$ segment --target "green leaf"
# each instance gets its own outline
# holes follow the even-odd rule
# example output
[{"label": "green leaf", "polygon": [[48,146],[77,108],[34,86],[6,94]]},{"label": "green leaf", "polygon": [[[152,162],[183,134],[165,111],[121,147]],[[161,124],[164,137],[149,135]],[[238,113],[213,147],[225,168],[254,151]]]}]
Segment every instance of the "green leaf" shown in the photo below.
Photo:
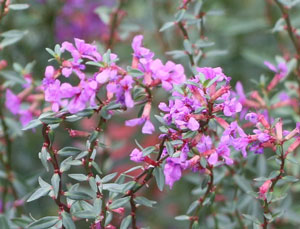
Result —
[{"label": "green leaf", "polygon": [[39,118],[40,121],[46,124],[58,124],[63,121],[62,120],[61,118],[51,117],[42,117],[44,118]]},{"label": "green leaf", "polygon": [[1,215],[0,216],[0,222],[1,228],[6,229],[10,229],[7,218],[5,217],[7,216]]},{"label": "green leaf", "polygon": [[55,57],[56,55],[54,51],[49,48],[46,48],[46,50],[51,56]]},{"label": "green leaf", "polygon": [[288,182],[295,182],[299,181],[299,179],[293,176],[286,176],[281,179]]},{"label": "green leaf", "polygon": [[176,215],[175,220],[181,221],[190,220],[190,217],[186,215],[179,215],[181,216],[177,216]]},{"label": "green leaf", "polygon": [[92,161],[92,165],[95,170],[96,170],[98,174],[102,174],[102,172],[100,168],[96,162],[94,161]]},{"label": "green leaf", "polygon": [[82,211],[74,212],[72,215],[79,218],[89,219],[93,219],[97,217],[95,213],[93,211],[89,211],[85,210],[86,211]]},{"label": "green leaf", "polygon": [[38,179],[39,185],[43,188],[47,188],[51,189],[53,187],[51,185],[46,182],[40,177]]},{"label": "green leaf", "polygon": [[162,169],[163,168],[158,167],[154,168],[154,171],[153,171],[155,179],[156,179],[156,183],[160,191],[163,191],[165,183],[165,179],[164,174]]},{"label": "green leaf", "polygon": [[39,152],[39,157],[41,161],[47,172],[49,171],[48,161],[48,157],[50,157],[50,156],[46,148],[47,147],[43,147],[40,153]]},{"label": "green leaf", "polygon": [[249,183],[245,178],[238,175],[234,175],[233,180],[234,178],[235,183],[245,192],[247,193],[248,191],[252,191],[251,185]]},{"label": "green leaf", "polygon": [[162,32],[170,28],[175,25],[175,22],[167,22],[160,28],[159,32]]},{"label": "green leaf", "polygon": [[178,22],[182,20],[186,11],[185,9],[182,9],[178,11],[175,15],[176,22]]},{"label": "green leaf", "polygon": [[269,176],[268,179],[272,179],[279,175],[280,172],[276,170],[274,171],[272,171]]},{"label": "green leaf", "polygon": [[[66,147],[62,148],[62,149],[58,151],[58,154],[61,156],[73,156],[78,155],[81,151],[80,149],[73,147]],[[76,159],[78,159],[77,157]]]},{"label": "green leaf", "polygon": [[261,223],[260,222],[255,216],[246,214],[242,214],[246,219],[256,224],[260,225]]},{"label": "green leaf", "polygon": [[84,64],[94,66],[101,68],[99,67],[104,67],[104,65],[100,63],[92,61],[89,61]]},{"label": "green leaf", "polygon": [[192,54],[193,51],[192,46],[189,40],[188,39],[184,39],[183,45],[185,50],[186,51],[190,54]]},{"label": "green leaf", "polygon": [[35,120],[31,120],[24,128],[21,129],[24,131],[35,128],[43,124],[42,123],[40,120],[36,119]]},{"label": "green leaf", "polygon": [[76,112],[76,116],[81,117],[91,117],[93,115],[95,111],[94,110],[90,108],[87,108],[83,110],[77,113]]},{"label": "green leaf", "polygon": [[108,183],[107,184],[103,184],[103,189],[105,190],[109,190],[110,192],[123,193],[125,192],[125,188],[126,188],[125,184],[124,184]]},{"label": "green leaf", "polygon": [[78,181],[87,181],[88,179],[88,177],[86,175],[82,174],[69,174],[68,176],[72,178],[73,179],[77,180]]},{"label": "green leaf", "polygon": [[94,190],[92,191],[96,193],[98,188],[97,185],[96,181],[94,177],[89,177],[88,180],[92,190]]},{"label": "green leaf", "polygon": [[187,211],[187,214],[190,214],[196,209],[200,202],[197,200],[193,202],[192,202]]},{"label": "green leaf", "polygon": [[143,72],[137,69],[131,68],[132,67],[127,67],[127,72],[130,76],[137,77],[143,76],[145,74]]},{"label": "green leaf", "polygon": [[198,132],[196,131],[189,131],[185,133],[182,135],[182,137],[183,139],[192,138],[196,136]]},{"label": "green leaf", "polygon": [[134,201],[138,204],[143,205],[149,207],[154,207],[152,206],[158,202],[154,201],[153,201],[141,196],[134,198]]},{"label": "green leaf", "polygon": [[115,178],[118,173],[116,171],[115,173],[109,174],[105,176],[101,179],[102,183],[106,183],[110,181],[114,178]]},{"label": "green leaf", "polygon": [[88,200],[93,198],[85,192],[79,191],[69,191],[65,193],[65,196],[70,199],[75,200]]},{"label": "green leaf", "polygon": [[164,121],[163,117],[162,117],[158,115],[154,115],[154,116],[162,125],[166,125],[165,121]]},{"label": "green leaf", "polygon": [[192,229],[199,229],[199,225],[198,221],[194,221],[192,225]]},{"label": "green leaf", "polygon": [[167,140],[166,145],[167,151],[170,156],[172,156],[174,153],[174,148],[172,144],[168,141]]},{"label": "green leaf", "polygon": [[69,163],[70,162],[74,159],[71,158],[73,157],[71,156],[67,158],[61,162],[60,167],[60,172],[62,172],[62,173],[69,170],[71,166]]},{"label": "green leaf", "polygon": [[218,74],[217,76],[210,80],[206,80],[203,85],[205,88],[208,88],[220,78],[220,77]]},{"label": "green leaf", "polygon": [[4,37],[0,44],[0,47],[3,48],[7,46],[11,45],[19,41],[24,37],[27,32],[28,31],[13,30],[11,30],[1,34],[2,37]]},{"label": "green leaf", "polygon": [[59,219],[59,217],[55,216],[48,216],[41,218],[38,220],[33,222],[29,225],[28,226],[27,228],[34,229],[44,229],[49,228],[53,226],[57,223],[58,223]]},{"label": "green leaf", "polygon": [[129,202],[129,201],[131,197],[129,196],[127,197],[121,198],[113,201],[109,206],[110,209],[116,209],[123,206],[128,202]]},{"label": "green leaf", "polygon": [[53,189],[55,197],[56,199],[57,197],[59,192],[59,188],[60,180],[59,174],[56,173],[52,176],[51,181],[51,182]]},{"label": "green leaf", "polygon": [[146,156],[150,154],[154,151],[155,151],[156,148],[154,146],[150,146],[148,147],[143,149],[142,154],[143,152],[143,156]]},{"label": "green leaf", "polygon": [[[14,224],[20,227],[21,228],[26,228],[27,225],[33,221],[28,217],[24,216],[20,217],[22,218],[12,218],[11,220],[13,223]],[[4,225],[3,224],[0,219],[0,225]]]},{"label": "green leaf", "polygon": [[96,198],[94,202],[93,208],[96,215],[100,215],[102,208],[102,202],[101,198]]},{"label": "green leaf", "polygon": [[142,169],[145,167],[141,166],[137,166],[133,167],[122,173],[125,174],[129,173],[138,169]]},{"label": "green leaf", "polygon": [[73,222],[72,218],[69,213],[68,213],[65,211],[63,211],[61,215],[62,217],[62,222],[63,226],[67,229],[76,229],[75,223]]},{"label": "green leaf", "polygon": [[10,4],[9,7],[11,10],[24,10],[28,8],[29,8],[29,4]]},{"label": "green leaf", "polygon": [[28,202],[30,202],[38,199],[42,197],[42,196],[46,196],[49,192],[51,190],[51,186],[50,188],[48,187],[44,187],[46,188],[38,188],[30,197],[27,201]]},{"label": "green leaf", "polygon": [[120,229],[128,229],[128,228],[130,225],[132,220],[132,216],[130,215],[129,215],[123,219],[120,226]]}]

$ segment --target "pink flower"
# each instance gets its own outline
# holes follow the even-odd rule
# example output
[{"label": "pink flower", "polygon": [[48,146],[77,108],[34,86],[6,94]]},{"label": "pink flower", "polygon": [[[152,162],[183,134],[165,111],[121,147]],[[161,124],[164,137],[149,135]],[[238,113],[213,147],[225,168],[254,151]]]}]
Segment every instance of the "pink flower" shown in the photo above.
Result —
[{"label": "pink flower", "polygon": [[145,158],[143,155],[142,151],[141,151],[136,148],[131,152],[130,156],[130,160],[136,162],[143,162]]},{"label": "pink flower", "polygon": [[142,133],[147,134],[151,134],[155,131],[155,127],[154,126],[150,120],[144,117],[140,118],[137,118],[129,120],[128,119],[125,123],[126,126],[130,126],[132,127],[138,125],[143,125],[141,124],[145,123],[142,129]]},{"label": "pink flower", "polygon": [[287,75],[288,71],[288,69],[286,63],[282,62],[280,62],[277,66],[277,67],[272,64],[268,61],[264,61],[264,63],[270,70],[274,72],[280,76],[280,79],[285,77]]},{"label": "pink flower", "polygon": [[181,164],[179,160],[179,158],[168,158],[164,168],[165,182],[172,190],[172,188],[175,182],[181,178],[182,173],[182,169],[183,169]]},{"label": "pink flower", "polygon": [[154,55],[155,54],[148,49],[142,46],[143,41],[143,37],[142,35],[138,35],[134,37],[132,43],[132,48],[134,51],[134,56],[140,59],[140,58],[144,58],[150,60]]},{"label": "pink flower", "polygon": [[184,69],[182,65],[173,63],[172,61],[168,61],[164,66],[160,59],[156,59],[150,63],[150,70],[151,70],[153,74],[152,75],[154,79],[160,79],[162,83],[162,87],[166,90],[172,90],[173,86],[173,84],[177,84],[177,85],[185,82],[186,81],[186,77],[184,73]]},{"label": "pink flower", "polygon": [[225,116],[231,116],[235,114],[236,113],[240,112],[242,110],[242,106],[241,103],[236,100],[236,98],[232,98],[231,100],[225,100],[224,105],[224,109],[223,111]]},{"label": "pink flower", "polygon": [[203,74],[207,80],[210,80],[216,78],[214,77],[218,77],[217,81],[223,81],[225,79],[227,82],[230,78],[225,75],[222,70],[222,68],[218,67],[214,68],[208,67],[199,68],[198,66],[197,70],[198,72]]},{"label": "pink flower", "polygon": [[20,109],[21,101],[10,89],[7,89],[6,92],[6,97],[5,104],[8,110],[10,110],[11,113],[15,115],[19,113]]},{"label": "pink flower", "polygon": [[256,113],[250,112],[252,113],[248,113],[245,117],[245,119],[255,124],[258,122],[258,115]]},{"label": "pink flower", "polygon": [[271,188],[272,182],[271,180],[268,180],[264,182],[262,186],[260,186],[259,191],[259,198],[264,199],[266,199],[266,194],[269,190],[270,186]]}]

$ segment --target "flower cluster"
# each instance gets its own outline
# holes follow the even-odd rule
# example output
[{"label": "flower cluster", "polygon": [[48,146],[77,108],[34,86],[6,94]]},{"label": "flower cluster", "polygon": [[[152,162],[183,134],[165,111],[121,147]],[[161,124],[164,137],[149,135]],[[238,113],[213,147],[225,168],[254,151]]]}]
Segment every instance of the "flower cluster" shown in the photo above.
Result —
[{"label": "flower cluster", "polygon": [[[167,136],[169,140],[182,142],[174,146],[175,153],[171,155],[168,148],[165,148],[164,152],[167,156],[169,154],[164,167],[165,181],[171,188],[175,181],[179,180],[183,170],[190,168],[194,171],[202,171],[203,168],[200,163],[200,158],[205,158],[210,166],[213,166],[225,163],[229,165],[233,164],[233,160],[230,155],[231,147],[238,151],[242,151],[244,157],[246,154],[246,148],[249,142],[248,137],[238,125],[235,120],[229,124],[223,119],[217,116],[221,113],[228,117],[232,117],[242,110],[242,106],[231,90],[229,84],[230,78],[223,73],[221,68],[208,68],[197,68],[198,73],[195,78],[185,82],[185,84],[180,89],[172,90],[172,96],[168,104],[162,102],[159,105],[159,109],[164,112],[163,119],[168,129],[163,136]],[[221,133],[222,137],[218,140],[215,136],[216,130],[209,129],[209,122],[214,119],[225,130]],[[137,159],[136,149],[131,153],[131,158],[137,162],[146,161],[141,153]],[[148,50],[142,50],[148,55]],[[187,137],[189,133],[193,137]],[[192,151],[193,156],[190,156]]]},{"label": "flower cluster", "polygon": [[154,53],[148,49],[144,47],[142,43],[143,41],[143,36],[139,35],[134,38],[132,43],[132,47],[134,51],[132,67],[139,69],[143,73],[143,81],[145,85],[150,87],[161,83],[163,88],[168,91],[172,89],[174,85],[178,85],[184,83],[186,79],[183,66],[179,64],[176,64],[171,61],[166,62],[164,65],[160,59],[154,59]]},{"label": "flower cluster", "polygon": [[[95,45],[88,44],[79,39],[75,39],[75,47],[72,43],[66,42],[63,43],[60,51],[63,53],[67,52],[71,54],[72,59],[62,60],[60,68],[56,70],[53,66],[47,66],[45,73],[45,77],[43,81],[43,89],[45,93],[45,101],[52,103],[52,110],[56,112],[62,107],[66,107],[70,113],[75,113],[85,109],[89,104],[92,108],[96,106],[96,96],[102,86],[106,85],[108,96],[110,98],[115,95],[118,101],[125,105],[127,107],[133,107],[133,102],[130,91],[133,83],[132,77],[128,75],[114,63],[117,59],[117,55],[108,53],[105,61],[101,54],[99,54]],[[98,71],[91,75],[85,73],[86,65],[83,61],[92,61],[96,63],[102,62],[105,67],[100,67]],[[74,74],[80,82],[74,87],[71,83],[59,81],[58,77],[61,75],[65,78],[69,78],[74,72]]]},{"label": "flower cluster", "polygon": [[21,108],[21,104],[22,102],[20,98],[16,95],[9,89],[7,89],[6,92],[6,100],[5,104],[7,108],[11,113],[15,115],[19,115],[22,126],[26,126],[32,119],[33,115],[31,111],[28,109]]},{"label": "flower cluster", "polygon": [[[182,84],[186,79],[182,65],[171,62],[164,64],[158,59],[153,59],[154,53],[142,46],[143,37],[139,35],[133,39],[132,46],[134,51],[131,69],[139,73],[137,76],[117,65],[116,61],[118,60],[117,55],[109,52],[102,55],[98,52],[95,45],[89,44],[80,39],[75,39],[75,45],[69,42],[64,42],[59,51],[59,61],[61,65],[59,69],[56,69],[51,65],[46,68],[45,77],[43,80],[43,89],[45,93],[45,100],[51,103],[52,109],[55,113],[62,108],[67,108],[68,111],[73,114],[88,107],[97,108],[97,95],[103,88],[106,89],[106,97],[105,102],[107,103],[114,98],[116,103],[120,103],[123,107],[128,108],[134,107],[134,103],[132,95],[132,89],[136,86],[152,88],[161,86],[167,90],[171,90],[174,85]],[[150,134],[154,132],[154,127],[150,119],[151,109],[151,96],[148,94],[148,101],[144,107],[142,117],[126,121],[126,125],[131,126],[145,124],[141,131],[146,134]],[[91,63],[99,69],[92,74],[86,73],[87,65]],[[71,82],[75,81],[71,75],[75,75],[79,83],[74,87]],[[72,59],[64,59],[60,56],[68,53],[71,55]]]},{"label": "flower cluster", "polygon": [[69,40],[73,39],[73,37],[77,37],[83,39],[91,41],[96,39],[97,40],[104,37],[108,32],[108,27],[102,22],[100,18],[95,12],[98,6],[103,6],[112,7],[115,1],[113,0],[110,1],[104,0],[97,2],[89,0],[66,0],[63,6],[56,19],[56,37],[58,41],[62,41]]}]

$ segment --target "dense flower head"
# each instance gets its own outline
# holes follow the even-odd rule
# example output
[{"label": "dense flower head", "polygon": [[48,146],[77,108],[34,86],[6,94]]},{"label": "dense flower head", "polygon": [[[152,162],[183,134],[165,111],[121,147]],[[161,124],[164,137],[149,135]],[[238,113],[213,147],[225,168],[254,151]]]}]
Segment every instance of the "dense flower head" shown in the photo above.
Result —
[{"label": "dense flower head", "polygon": [[[131,76],[119,72],[115,62],[117,60],[117,56],[112,53],[105,54],[107,63],[105,63],[106,67],[99,68],[99,71],[92,75],[85,72],[86,66],[85,61],[101,62],[105,60],[97,50],[96,46],[89,44],[84,41],[79,39],[75,39],[75,45],[69,42],[63,42],[61,49],[61,53],[70,53],[72,59],[62,61],[61,69],[55,70],[53,66],[48,66],[45,71],[45,77],[43,80],[43,89],[45,93],[45,101],[52,103],[52,110],[56,112],[63,107],[67,107],[70,113],[75,113],[85,109],[88,105],[92,107],[96,106],[95,100],[100,88],[104,85],[111,96],[115,95],[118,103],[119,102],[128,108],[133,107],[134,103],[131,96],[131,91],[134,82]],[[79,83],[75,86],[66,82],[62,83],[59,77],[61,75],[66,78],[70,77],[73,73],[78,77]]]},{"label": "dense flower head", "polygon": [[[200,158],[205,158],[210,166],[218,166],[223,164],[232,165],[234,162],[231,155],[232,150],[240,151],[245,158],[247,154],[247,147],[250,142],[248,135],[243,130],[235,120],[229,124],[221,118],[214,117],[224,113],[225,117],[230,117],[242,111],[242,105],[239,100],[236,93],[231,91],[229,86],[230,78],[223,73],[221,68],[198,68],[199,75],[196,75],[195,78],[190,80],[183,86],[182,90],[174,90],[172,93],[172,99],[169,100],[168,104],[163,102],[159,103],[159,109],[164,112],[163,119],[168,126],[175,125],[176,129],[169,129],[169,133],[173,139],[181,139],[185,142],[182,132],[190,131],[195,132],[194,137],[188,141],[191,141],[190,145],[186,144],[179,150],[179,157],[172,157],[167,159],[164,171],[166,179],[166,184],[172,187],[175,181],[180,179],[183,170],[190,168],[194,171],[198,171],[202,169],[199,163]],[[220,138],[205,134],[210,120],[215,118],[224,130],[220,134]],[[198,151],[198,155],[191,158],[187,155],[194,146]]]},{"label": "dense flower head", "polygon": [[143,35],[139,35],[134,37],[132,44],[132,47],[134,51],[132,67],[139,69],[140,71],[144,73],[144,81],[143,81],[146,85],[151,86],[151,84],[155,82],[159,82],[165,90],[169,91],[173,89],[173,85],[178,85],[184,83],[186,79],[183,66],[180,64],[176,64],[172,61],[168,61],[164,64],[160,59],[153,59],[155,54],[143,46]]}]

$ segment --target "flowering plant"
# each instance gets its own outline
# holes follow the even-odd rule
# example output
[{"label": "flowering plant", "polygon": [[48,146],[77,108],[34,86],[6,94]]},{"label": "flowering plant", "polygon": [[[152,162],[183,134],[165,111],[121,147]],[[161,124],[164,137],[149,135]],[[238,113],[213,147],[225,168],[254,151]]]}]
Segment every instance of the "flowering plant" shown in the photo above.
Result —
[{"label": "flowering plant", "polygon": [[[224,51],[212,50],[213,42],[209,41],[207,30],[211,16],[216,15],[212,5],[204,1],[182,0],[176,10],[175,16],[165,23],[156,31],[157,39],[167,55],[155,54],[147,43],[146,35],[132,33],[137,30],[126,18],[127,13],[138,4],[120,0],[114,7],[106,3],[91,6],[93,13],[87,12],[86,20],[93,22],[90,27],[78,29],[72,14],[77,12],[78,5],[91,4],[76,0],[72,9],[69,1],[65,1],[60,17],[75,23],[65,30],[63,23],[58,23],[58,41],[66,36],[65,41],[46,49],[49,59],[47,66],[42,57],[24,66],[13,62],[13,70],[5,70],[11,67],[9,58],[4,55],[0,65],[2,102],[0,107],[1,127],[1,190],[0,219],[5,228],[141,228],[146,226],[184,228],[273,228],[273,226],[297,228],[299,211],[292,201],[297,201],[299,168],[298,148],[300,144],[299,107],[300,47],[298,30],[291,26],[290,9],[297,9],[297,1],[274,1],[275,5],[267,3],[267,14],[272,24],[273,16],[272,11],[276,5],[283,17],[274,23],[273,33],[288,34],[288,39],[282,43],[292,42],[295,57],[289,52],[275,58],[276,65],[269,60],[262,60],[249,51],[245,56],[265,66],[265,73],[274,76],[255,79],[256,89],[250,91],[244,82],[217,65],[216,53],[224,55]],[[11,16],[10,10],[23,10],[38,7],[49,7],[52,3],[45,1],[32,4],[18,4],[3,0],[1,6],[0,19]],[[3,49],[25,38],[27,32],[19,30],[10,30],[1,34],[3,38],[0,45]],[[146,214],[144,207],[157,208],[161,206],[169,213],[155,213],[156,221]],[[176,34],[182,50],[171,50],[167,35]],[[93,32],[96,25],[102,26],[102,35]],[[242,28],[230,29],[237,34],[246,32]],[[15,165],[21,158],[24,163],[36,166]],[[168,222],[171,214],[180,223]],[[40,210],[37,203],[52,206]],[[29,145],[33,153],[22,153]],[[35,76],[39,71],[43,73],[41,79]],[[16,144],[19,138],[25,149]],[[43,66],[40,70],[35,70],[35,64]],[[171,4],[154,2],[153,9],[160,4]],[[233,66],[239,68],[238,64],[228,61]],[[118,49],[118,42],[125,43]],[[154,19],[158,20],[160,15],[154,15]],[[95,42],[85,41],[95,38]],[[25,171],[32,175],[26,176]]]}]

